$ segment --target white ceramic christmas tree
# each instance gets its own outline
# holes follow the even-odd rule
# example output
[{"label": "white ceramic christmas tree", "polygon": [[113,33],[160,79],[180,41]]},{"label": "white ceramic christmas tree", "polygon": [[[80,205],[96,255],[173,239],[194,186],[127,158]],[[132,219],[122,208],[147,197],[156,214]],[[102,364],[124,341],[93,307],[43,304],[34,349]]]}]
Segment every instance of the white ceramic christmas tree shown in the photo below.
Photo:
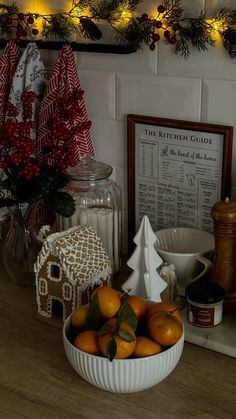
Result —
[{"label": "white ceramic christmas tree", "polygon": [[122,286],[123,291],[129,291],[129,294],[133,294],[138,295],[146,299],[158,302],[161,301],[160,295],[164,290],[166,288],[167,284],[157,272],[157,268],[161,266],[163,262],[161,258],[155,250],[154,245],[156,241],[156,237],[153,231],[147,216],[145,215],[142,220],[140,227],[134,238],[134,242],[136,247],[133,253],[127,262],[127,265],[134,271]]}]

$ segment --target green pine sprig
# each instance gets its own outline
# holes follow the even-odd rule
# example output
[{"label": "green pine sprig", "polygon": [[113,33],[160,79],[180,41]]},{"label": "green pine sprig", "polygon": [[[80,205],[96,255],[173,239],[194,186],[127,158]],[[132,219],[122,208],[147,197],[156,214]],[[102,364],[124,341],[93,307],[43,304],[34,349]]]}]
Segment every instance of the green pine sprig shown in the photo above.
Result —
[{"label": "green pine sprig", "polygon": [[236,30],[232,29],[230,29],[222,33],[223,40],[223,44],[226,51],[227,51],[231,58],[236,58]]},{"label": "green pine sprig", "polygon": [[232,10],[228,8],[221,8],[216,15],[215,19],[218,21],[219,21],[225,26],[231,27],[235,25],[236,25],[236,10]]},{"label": "green pine sprig", "polygon": [[43,37],[47,38],[51,36],[53,36],[56,38],[63,39],[64,41],[68,41],[75,30],[75,25],[70,17],[64,14],[56,14],[54,15],[50,15],[49,17],[45,17],[43,20],[43,24],[42,33]]},{"label": "green pine sprig", "polygon": [[191,46],[199,52],[208,50],[208,46],[215,46],[215,41],[212,37],[212,30],[210,24],[206,21],[205,16],[202,12],[199,17],[195,19],[190,18],[186,26],[186,21],[181,23],[175,49],[176,53],[180,53],[184,58],[188,58],[190,54]]},{"label": "green pine sprig", "polygon": [[181,0],[164,0],[162,3],[165,9],[163,16],[163,20],[164,19],[170,23],[176,22],[182,19],[184,10],[181,6]]}]

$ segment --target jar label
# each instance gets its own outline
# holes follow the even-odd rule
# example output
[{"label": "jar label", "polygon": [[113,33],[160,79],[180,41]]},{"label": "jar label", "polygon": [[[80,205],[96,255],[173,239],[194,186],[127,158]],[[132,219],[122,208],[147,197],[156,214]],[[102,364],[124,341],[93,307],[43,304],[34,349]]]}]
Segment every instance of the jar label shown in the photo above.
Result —
[{"label": "jar label", "polygon": [[193,305],[189,303],[188,302],[187,313],[187,314],[189,322],[195,325],[206,327],[214,326],[214,307],[202,307]]}]

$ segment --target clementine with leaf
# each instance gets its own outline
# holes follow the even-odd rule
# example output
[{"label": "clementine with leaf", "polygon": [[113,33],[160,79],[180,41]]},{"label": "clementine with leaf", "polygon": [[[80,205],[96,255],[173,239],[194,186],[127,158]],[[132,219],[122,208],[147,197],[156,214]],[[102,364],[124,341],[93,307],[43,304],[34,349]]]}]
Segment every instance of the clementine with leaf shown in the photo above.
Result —
[{"label": "clementine with leaf", "polygon": [[101,353],[104,357],[108,357],[111,362],[114,358],[119,359],[124,359],[130,357],[135,350],[136,340],[135,332],[130,325],[124,322],[120,323],[120,325],[116,319],[116,322],[113,321],[109,324],[112,328],[114,323],[117,328],[112,332],[99,335],[100,331],[98,331],[98,346]]},{"label": "clementine with leaf", "polygon": [[142,297],[135,295],[129,295],[126,299],[127,302],[131,307],[136,315],[138,320],[139,320],[144,317],[146,313],[148,308],[146,303],[144,299]]},{"label": "clementine with leaf", "polygon": [[148,319],[155,313],[166,313],[166,312],[173,315],[174,316],[181,322],[181,313],[177,305],[173,303],[169,302],[156,302],[158,303],[154,303],[151,307],[148,308],[146,315],[147,319]]},{"label": "clementine with leaf", "polygon": [[105,286],[100,286],[95,289],[92,293],[91,298],[93,302],[94,297],[97,296],[100,313],[103,318],[110,318],[116,316],[120,308],[121,304],[121,300],[119,295],[116,290],[111,287]]}]

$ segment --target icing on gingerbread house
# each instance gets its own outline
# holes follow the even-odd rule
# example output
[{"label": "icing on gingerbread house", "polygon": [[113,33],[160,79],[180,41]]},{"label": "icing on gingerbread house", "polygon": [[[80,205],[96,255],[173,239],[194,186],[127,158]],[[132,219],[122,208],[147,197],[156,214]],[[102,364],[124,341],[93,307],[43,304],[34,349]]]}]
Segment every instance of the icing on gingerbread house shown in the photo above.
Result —
[{"label": "icing on gingerbread house", "polygon": [[75,308],[89,301],[90,294],[95,286],[102,285],[110,285],[111,275],[112,272],[110,259],[104,248],[101,240],[96,231],[90,226],[76,226],[62,232],[51,234],[44,240],[41,251],[39,253],[34,268],[36,276],[36,293],[38,309],[38,313],[49,318],[53,316],[53,305],[58,304],[62,305],[63,321],[68,317]]}]

